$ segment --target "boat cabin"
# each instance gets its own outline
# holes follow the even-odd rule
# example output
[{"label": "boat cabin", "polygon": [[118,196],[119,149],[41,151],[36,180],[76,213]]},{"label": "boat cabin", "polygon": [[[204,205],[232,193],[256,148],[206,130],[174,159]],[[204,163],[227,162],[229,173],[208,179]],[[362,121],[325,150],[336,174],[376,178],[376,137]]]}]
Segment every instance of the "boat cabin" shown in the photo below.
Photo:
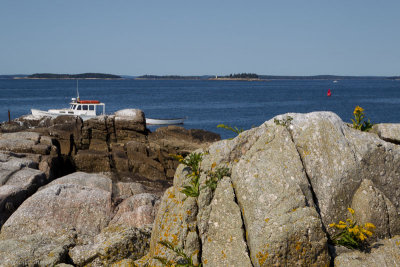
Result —
[{"label": "boat cabin", "polygon": [[91,116],[104,115],[105,113],[105,104],[100,102],[96,100],[81,100],[74,98],[72,98],[72,103],[71,101],[69,110],[65,110],[66,114],[83,115]]}]

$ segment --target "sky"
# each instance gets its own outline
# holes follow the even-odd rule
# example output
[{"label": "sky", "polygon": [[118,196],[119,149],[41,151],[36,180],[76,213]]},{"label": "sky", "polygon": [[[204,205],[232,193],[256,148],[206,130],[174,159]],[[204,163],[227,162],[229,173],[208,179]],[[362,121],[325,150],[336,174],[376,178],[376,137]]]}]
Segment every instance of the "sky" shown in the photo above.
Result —
[{"label": "sky", "polygon": [[205,0],[199,1],[107,0],[65,0],[0,0],[0,74],[65,73],[73,74],[88,72],[95,72],[125,75],[222,75],[245,72],[269,75],[318,75],[322,74],[345,75],[372,75],[383,76],[400,75],[400,0],[375,1],[365,0],[281,0],[269,1]]}]

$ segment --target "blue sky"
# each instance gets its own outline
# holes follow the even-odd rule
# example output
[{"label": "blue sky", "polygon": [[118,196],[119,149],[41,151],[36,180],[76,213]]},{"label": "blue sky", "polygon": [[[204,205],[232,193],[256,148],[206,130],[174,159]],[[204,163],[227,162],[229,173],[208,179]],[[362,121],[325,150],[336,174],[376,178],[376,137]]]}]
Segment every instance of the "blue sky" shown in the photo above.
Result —
[{"label": "blue sky", "polygon": [[138,1],[100,0],[92,1],[30,0],[20,1],[2,0],[0,6],[0,74],[33,73],[47,72],[58,73],[72,73],[97,72],[132,75],[153,74],[210,75],[246,72],[277,75],[308,75],[327,74],[350,75],[400,75],[400,0],[375,1],[365,0],[348,0],[326,1],[322,0],[230,1],[218,0],[186,1],[158,1],[146,0]]}]

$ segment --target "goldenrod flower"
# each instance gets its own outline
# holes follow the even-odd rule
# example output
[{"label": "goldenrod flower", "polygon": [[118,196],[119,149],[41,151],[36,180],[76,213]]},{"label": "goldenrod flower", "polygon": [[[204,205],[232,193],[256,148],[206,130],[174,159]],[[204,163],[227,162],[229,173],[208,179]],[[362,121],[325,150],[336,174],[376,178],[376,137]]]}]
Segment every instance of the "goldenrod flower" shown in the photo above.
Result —
[{"label": "goldenrod flower", "polygon": [[354,232],[353,230],[354,234],[356,234],[360,233],[360,230],[357,228],[354,228]]},{"label": "goldenrod flower", "polygon": [[374,224],[370,223],[365,223],[365,227],[371,229],[375,229],[376,227]]},{"label": "goldenrod flower", "polygon": [[329,227],[335,227],[336,224],[335,223],[331,223],[330,225],[329,223]]},{"label": "goldenrod flower", "polygon": [[359,236],[359,238],[362,242],[363,241],[367,238],[366,237],[365,235],[361,233]]},{"label": "goldenrod flower", "polygon": [[353,112],[353,114],[358,114],[363,112],[364,110],[362,107],[358,106],[356,106]]},{"label": "goldenrod flower", "polygon": [[342,225],[344,224],[345,226],[346,223],[342,221],[339,221],[339,224]]},{"label": "goldenrod flower", "polygon": [[372,236],[373,233],[371,231],[365,230],[365,232],[368,236]]},{"label": "goldenrod flower", "polygon": [[342,224],[338,225],[335,226],[339,229],[343,229],[346,228],[347,225],[345,223],[344,225]]},{"label": "goldenrod flower", "polygon": [[352,208],[348,208],[348,211],[353,215],[355,212]]}]

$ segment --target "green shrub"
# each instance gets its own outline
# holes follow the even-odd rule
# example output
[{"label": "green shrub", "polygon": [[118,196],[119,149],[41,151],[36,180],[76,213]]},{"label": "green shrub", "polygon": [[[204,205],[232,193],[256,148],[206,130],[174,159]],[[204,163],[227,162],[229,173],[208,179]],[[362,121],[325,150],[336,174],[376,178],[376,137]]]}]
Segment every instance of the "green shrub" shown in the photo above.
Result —
[{"label": "green shrub", "polygon": [[201,153],[191,153],[185,158],[184,158],[180,155],[172,155],[173,157],[190,169],[188,176],[191,178],[189,184],[185,185],[181,191],[183,193],[187,196],[194,197],[198,197],[198,196],[200,192],[199,186],[200,172],[200,165],[202,160],[203,154]]}]

